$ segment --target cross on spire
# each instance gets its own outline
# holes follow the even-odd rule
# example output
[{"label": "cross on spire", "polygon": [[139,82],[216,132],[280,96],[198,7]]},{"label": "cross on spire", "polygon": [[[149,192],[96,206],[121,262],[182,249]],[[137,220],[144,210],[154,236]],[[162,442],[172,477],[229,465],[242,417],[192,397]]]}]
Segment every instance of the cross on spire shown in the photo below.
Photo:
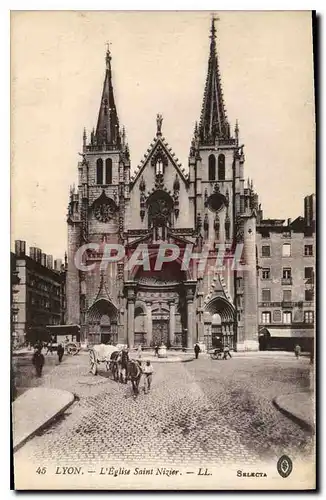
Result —
[{"label": "cross on spire", "polygon": [[107,69],[109,69],[111,61],[111,57],[110,46],[111,45],[113,44],[110,42],[106,42],[106,48],[107,46],[106,55],[106,65]]}]

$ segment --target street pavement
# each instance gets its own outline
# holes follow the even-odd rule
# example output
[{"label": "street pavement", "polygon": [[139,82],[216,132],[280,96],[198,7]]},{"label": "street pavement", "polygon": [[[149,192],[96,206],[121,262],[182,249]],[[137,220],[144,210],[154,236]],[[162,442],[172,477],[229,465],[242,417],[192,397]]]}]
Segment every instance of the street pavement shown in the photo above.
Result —
[{"label": "street pavement", "polygon": [[280,395],[309,390],[309,375],[311,368],[308,358],[297,360],[293,357],[278,357],[277,353],[269,358],[233,358],[227,361],[213,360],[206,356],[187,363],[158,363],[154,365],[153,387],[150,393],[133,397],[130,384],[124,385],[114,382],[108,373],[100,370],[98,377],[89,374],[88,353],[81,353],[74,357],[65,357],[61,365],[53,367],[36,383],[42,386],[70,391],[76,395],[77,399],[61,418],[48,429],[33,438],[15,453],[15,463],[18,468],[29,460],[41,466],[52,463],[70,465],[87,465],[101,461],[116,461],[134,463],[163,461],[167,465],[222,463],[234,462],[251,465],[261,460],[278,460],[280,456],[285,454],[293,457],[309,457],[313,450],[313,436],[275,408],[272,399]]}]

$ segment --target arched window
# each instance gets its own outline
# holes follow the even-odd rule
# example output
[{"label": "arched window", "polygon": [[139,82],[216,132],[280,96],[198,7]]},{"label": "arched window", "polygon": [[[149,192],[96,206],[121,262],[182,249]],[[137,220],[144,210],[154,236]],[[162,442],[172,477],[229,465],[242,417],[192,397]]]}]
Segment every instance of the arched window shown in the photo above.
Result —
[{"label": "arched window", "polygon": [[163,163],[161,159],[158,159],[157,163],[156,164],[156,173],[157,177],[159,175],[163,175]]},{"label": "arched window", "polygon": [[98,158],[96,164],[97,165],[96,168],[97,180],[97,184],[103,184],[103,160],[100,158]]},{"label": "arched window", "polygon": [[208,178],[209,176],[209,181],[215,181],[216,177],[216,159],[214,155],[212,153],[209,157],[208,161],[209,167]]},{"label": "arched window", "polygon": [[218,158],[218,180],[225,180],[225,156],[224,154],[220,154]]},{"label": "arched window", "polygon": [[112,160],[111,158],[107,158],[105,162],[106,169],[105,178],[105,184],[112,184]]}]

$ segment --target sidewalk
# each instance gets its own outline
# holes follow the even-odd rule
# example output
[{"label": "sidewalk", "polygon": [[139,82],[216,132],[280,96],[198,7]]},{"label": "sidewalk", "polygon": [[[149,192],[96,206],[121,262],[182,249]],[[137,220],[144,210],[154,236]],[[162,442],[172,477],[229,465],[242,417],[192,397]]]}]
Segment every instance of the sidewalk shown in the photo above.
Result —
[{"label": "sidewalk", "polygon": [[13,452],[17,451],[26,441],[32,437],[39,431],[50,423],[68,408],[73,402],[75,398],[73,394],[67,391],[38,387],[30,389],[17,398],[12,404],[13,441]]},{"label": "sidewalk", "polygon": [[313,393],[309,391],[305,391],[307,392],[302,392],[278,396],[273,401],[274,405],[283,413],[291,419],[300,425],[304,428],[312,432],[314,431],[315,424],[314,421],[314,402]]}]

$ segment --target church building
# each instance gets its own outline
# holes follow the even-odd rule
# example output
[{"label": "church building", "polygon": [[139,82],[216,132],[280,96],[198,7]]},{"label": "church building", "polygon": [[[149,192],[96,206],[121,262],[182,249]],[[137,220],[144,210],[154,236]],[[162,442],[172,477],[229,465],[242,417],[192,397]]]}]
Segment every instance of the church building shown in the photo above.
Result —
[{"label": "church building", "polygon": [[[163,117],[159,114],[153,122],[153,138],[140,165],[131,173],[130,153],[124,129],[121,130],[114,95],[111,52],[107,50],[105,75],[96,128],[88,137],[84,131],[82,157],[78,165],[78,188],[71,189],[68,210],[68,263],[66,288],[67,324],[80,324],[81,338],[92,344],[119,342],[133,347],[140,344],[148,347],[163,342],[169,347],[193,349],[194,342],[203,342],[208,348],[220,342],[238,350],[258,350],[258,314],[256,236],[256,222],[260,209],[252,183],[244,179],[244,147],[239,141],[239,129],[237,123],[232,133],[225,109],[216,43],[216,27],[212,19],[207,74],[200,119],[195,126],[190,148],[187,168],[183,168],[164,135]],[[126,257],[103,264],[103,255],[107,245],[122,245]],[[160,251],[173,245],[179,249],[176,256],[165,261],[160,269],[156,269],[155,262]],[[149,266],[125,264],[140,248],[147,249]],[[81,247],[85,248],[82,268],[76,264],[76,254]],[[189,248],[193,250],[189,265],[185,265],[185,257]],[[205,256],[206,266],[202,265],[196,256]]]}]

